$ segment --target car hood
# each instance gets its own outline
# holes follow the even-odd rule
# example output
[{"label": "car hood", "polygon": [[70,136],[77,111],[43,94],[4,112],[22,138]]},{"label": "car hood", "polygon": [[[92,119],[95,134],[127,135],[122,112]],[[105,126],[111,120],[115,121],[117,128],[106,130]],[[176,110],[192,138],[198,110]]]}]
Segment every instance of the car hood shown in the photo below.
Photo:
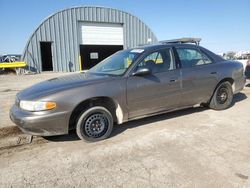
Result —
[{"label": "car hood", "polygon": [[85,86],[87,85],[94,84],[102,82],[105,82],[114,79],[114,77],[107,75],[94,74],[86,73],[79,73],[71,75],[55,78],[44,81],[34,85],[28,88],[23,90],[17,94],[17,97],[22,100],[32,100],[41,97],[46,96],[50,94],[72,88]]}]

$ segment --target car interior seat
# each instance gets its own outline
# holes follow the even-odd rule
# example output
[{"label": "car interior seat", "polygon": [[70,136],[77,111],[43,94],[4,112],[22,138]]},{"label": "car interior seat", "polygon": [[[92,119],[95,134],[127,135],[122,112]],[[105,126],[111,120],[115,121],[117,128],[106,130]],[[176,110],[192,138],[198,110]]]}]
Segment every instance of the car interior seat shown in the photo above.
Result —
[{"label": "car interior seat", "polygon": [[145,66],[143,67],[147,68],[152,72],[156,71],[155,70],[156,65],[154,61],[153,60],[149,60],[145,62]]}]

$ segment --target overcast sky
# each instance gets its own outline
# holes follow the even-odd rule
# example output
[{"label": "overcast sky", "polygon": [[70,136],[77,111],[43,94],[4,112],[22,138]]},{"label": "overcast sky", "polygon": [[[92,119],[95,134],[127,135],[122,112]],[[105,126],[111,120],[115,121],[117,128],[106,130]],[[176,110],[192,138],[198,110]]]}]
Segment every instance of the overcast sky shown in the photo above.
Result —
[{"label": "overcast sky", "polygon": [[236,51],[245,50],[250,50],[250,0],[168,0],[102,0],[50,0],[0,0],[0,54],[5,53],[22,53],[28,38],[43,20],[50,15],[60,10],[76,6],[82,6],[86,5],[101,6],[116,8],[130,13],[138,17],[150,27],[156,35],[159,40],[163,40],[184,37],[202,37],[201,45],[217,53],[224,52],[232,50]]}]

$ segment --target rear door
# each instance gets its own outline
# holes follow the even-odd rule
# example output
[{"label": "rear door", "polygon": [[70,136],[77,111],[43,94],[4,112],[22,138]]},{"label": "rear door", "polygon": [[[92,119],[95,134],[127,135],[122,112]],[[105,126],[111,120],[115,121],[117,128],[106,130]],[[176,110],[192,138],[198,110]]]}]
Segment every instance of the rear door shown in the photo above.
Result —
[{"label": "rear door", "polygon": [[197,47],[178,47],[176,49],[181,66],[182,84],[182,97],[181,103],[180,101],[181,106],[187,106],[192,105],[199,104],[203,102],[207,102],[210,98],[217,83],[217,74],[216,65],[211,58],[210,58],[205,54]]},{"label": "rear door", "polygon": [[180,92],[180,70],[176,68],[175,61],[173,57],[171,48],[167,48],[159,50],[149,53],[142,61],[141,60],[135,68],[134,71],[144,67],[150,69],[151,74],[143,76],[129,76],[127,80],[127,102],[129,110],[129,118],[133,118],[157,112],[163,110],[175,108],[179,106]]}]

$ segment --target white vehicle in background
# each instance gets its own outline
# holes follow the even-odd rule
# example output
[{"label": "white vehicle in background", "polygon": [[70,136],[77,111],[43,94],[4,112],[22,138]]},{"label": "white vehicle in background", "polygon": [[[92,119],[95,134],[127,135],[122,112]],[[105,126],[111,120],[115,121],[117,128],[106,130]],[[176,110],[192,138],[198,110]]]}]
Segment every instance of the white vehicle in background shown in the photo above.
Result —
[{"label": "white vehicle in background", "polygon": [[244,60],[235,60],[242,63],[243,64],[244,72],[246,70],[247,62],[249,60],[246,59],[242,59]]},{"label": "white vehicle in background", "polygon": [[21,55],[17,54],[3,54],[5,55],[0,55],[0,63],[3,62],[12,62],[19,61],[21,57]]},{"label": "white vehicle in background", "polygon": [[243,64],[244,71],[245,71],[247,66],[248,66],[247,63],[250,56],[250,51],[240,51],[238,52],[230,51],[226,53],[218,53],[216,54],[222,57],[227,60],[234,60],[239,62]]}]

